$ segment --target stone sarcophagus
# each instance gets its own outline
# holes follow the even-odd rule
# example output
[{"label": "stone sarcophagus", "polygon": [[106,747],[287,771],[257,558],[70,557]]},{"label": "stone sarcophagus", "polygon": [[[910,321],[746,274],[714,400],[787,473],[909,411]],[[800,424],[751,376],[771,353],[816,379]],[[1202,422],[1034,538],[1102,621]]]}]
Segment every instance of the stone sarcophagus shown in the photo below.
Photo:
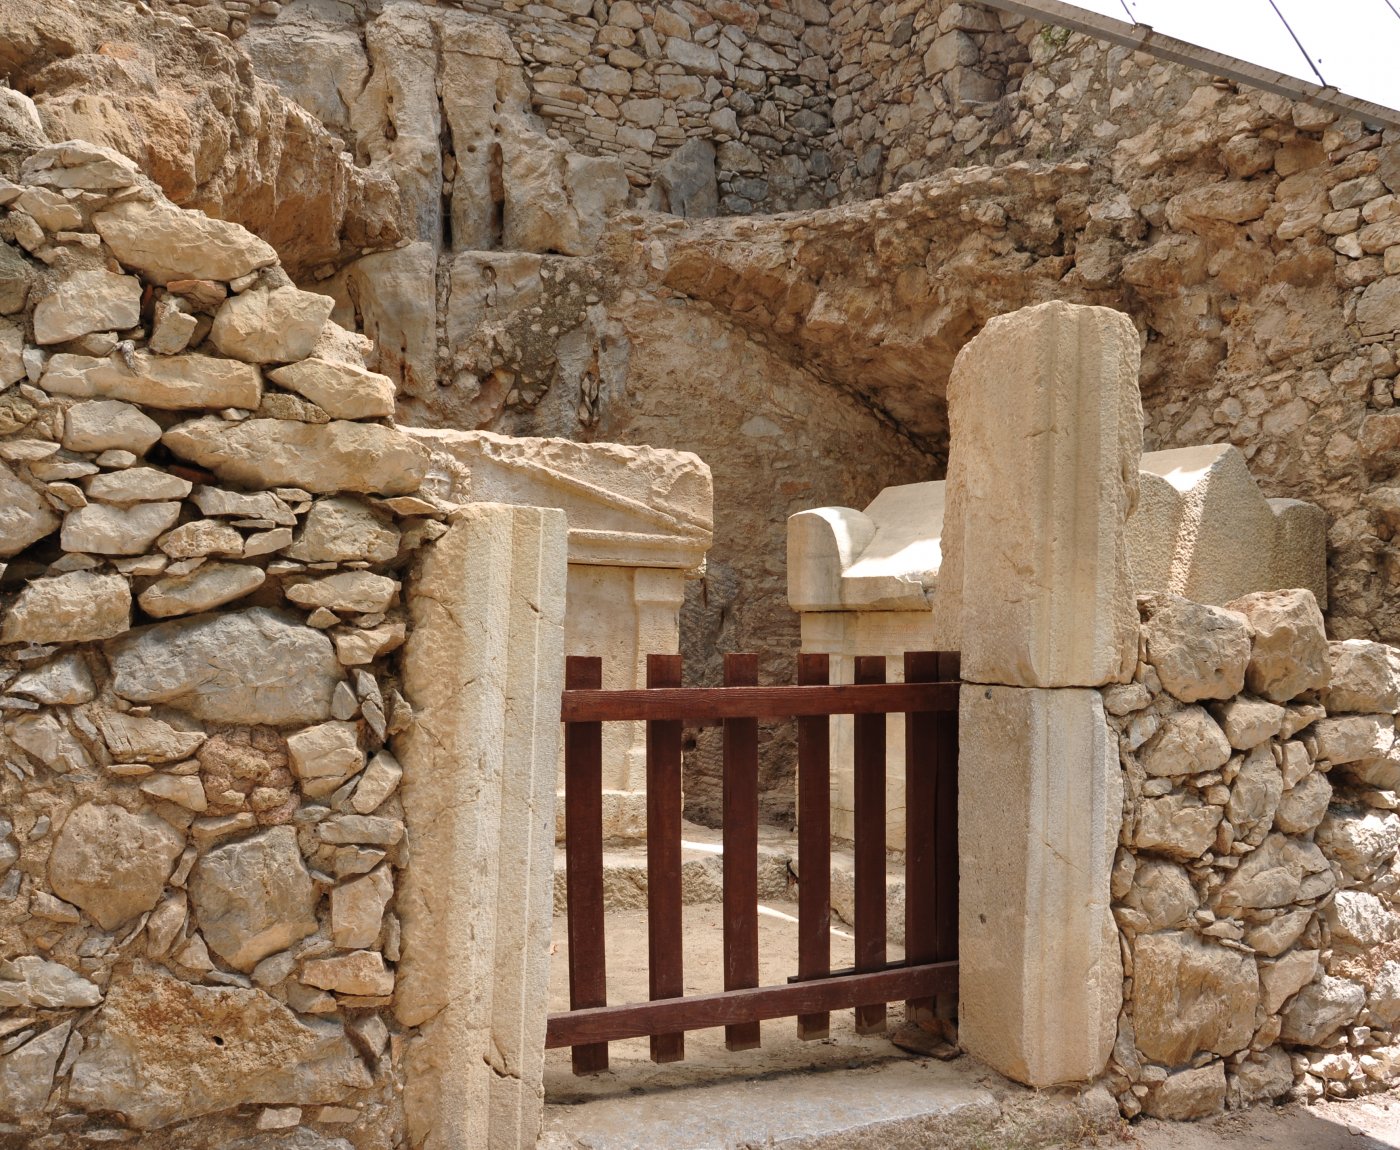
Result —
[{"label": "stone sarcophagus", "polygon": [[[1297,587],[1310,589],[1321,606],[1326,606],[1326,514],[1319,506],[1298,500],[1266,498],[1250,475],[1242,453],[1230,444],[1212,444],[1144,454],[1139,467],[1139,501],[1126,526],[1128,560],[1137,594],[1167,591],[1200,602],[1220,605],[1253,592]],[[791,516],[788,531],[788,590],[790,606],[801,614],[802,650],[831,654],[833,681],[850,682],[855,655],[885,654],[891,679],[901,679],[904,651],[961,646],[939,615],[935,593],[942,565],[946,482],[933,481],[886,488],[862,511],[841,507],[820,508]],[[833,834],[848,839],[853,833],[852,725],[848,716],[832,719]],[[902,849],[904,826],[904,724],[894,721],[887,730],[889,842],[892,849]]]},{"label": "stone sarcophagus", "polygon": [[[443,497],[457,503],[496,503],[564,509],[568,522],[568,567],[565,636],[566,654],[601,656],[606,690],[645,687],[647,654],[679,652],[679,616],[686,578],[701,571],[712,536],[712,485],[709,467],[694,454],[640,446],[578,443],[561,439],[508,437],[486,432],[414,430],[410,433],[433,451],[434,465],[429,481]],[[604,834],[613,839],[645,839],[645,723],[613,723],[604,725]]]}]

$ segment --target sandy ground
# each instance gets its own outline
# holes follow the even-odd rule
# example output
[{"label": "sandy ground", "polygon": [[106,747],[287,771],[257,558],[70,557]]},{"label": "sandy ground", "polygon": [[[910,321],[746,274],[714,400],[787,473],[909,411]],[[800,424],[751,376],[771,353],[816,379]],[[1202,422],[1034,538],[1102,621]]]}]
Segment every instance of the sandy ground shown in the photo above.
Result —
[{"label": "sandy ground", "polygon": [[[1180,1124],[1146,1120],[1132,1126],[1127,1137],[1116,1145],[1151,1150],[1300,1150],[1379,1150],[1400,1147],[1400,1090],[1353,1101],[1323,1103],[1307,1108],[1294,1105],[1278,1108],[1257,1108],[1198,1123]],[[1084,1145],[1113,1145],[1115,1140],[1102,1138],[1097,1143],[1089,1142]]]},{"label": "sandy ground", "polygon": [[[574,1078],[566,1049],[546,1052],[545,1096],[553,1102],[649,1089],[741,1079],[756,1074],[871,1064],[905,1056],[881,1036],[857,1036],[852,1011],[833,1012],[829,1041],[803,1041],[797,1038],[795,1019],[780,1019],[761,1023],[762,1050],[731,1053],[725,1049],[722,1029],[694,1031],[687,1034],[685,1062],[662,1067],[650,1062],[648,1040],[640,1039],[610,1043],[610,1075],[597,1078]],[[609,1002],[645,1001],[648,997],[646,913],[642,911],[609,911],[605,924]],[[722,905],[713,903],[687,906],[684,911],[686,994],[704,993],[722,990]],[[796,970],[797,936],[796,903],[766,902],[759,919],[760,983],[778,985]],[[551,965],[551,1011],[568,1010],[567,939],[565,918],[557,917],[554,926],[555,950]],[[854,963],[853,940],[847,929],[837,922],[832,935],[832,963],[837,969]],[[902,1004],[889,1006],[890,1029],[903,1021]],[[890,946],[889,958],[902,958],[902,949]]]}]

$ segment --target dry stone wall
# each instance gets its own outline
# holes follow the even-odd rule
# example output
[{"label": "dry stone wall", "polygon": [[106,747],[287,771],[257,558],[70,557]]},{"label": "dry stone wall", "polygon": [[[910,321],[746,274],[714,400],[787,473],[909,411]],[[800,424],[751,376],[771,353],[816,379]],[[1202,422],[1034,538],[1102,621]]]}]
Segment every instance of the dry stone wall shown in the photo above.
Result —
[{"label": "dry stone wall", "polygon": [[120,154],[71,141],[36,150],[0,191],[0,540],[0,970],[0,1143],[47,1150],[99,1140],[188,1148],[258,1146],[258,1132],[297,1127],[302,1150],[399,1145],[405,1028],[391,1014],[401,942],[396,896],[408,849],[391,738],[414,723],[394,660],[407,632],[402,577],[419,546],[445,532],[444,506],[420,489],[430,453],[392,425],[393,384],[362,366],[367,342],[327,321],[333,301],[293,287],[270,246],[237,226],[176,208]]},{"label": "dry stone wall", "polygon": [[[551,133],[589,155],[618,158],[638,200],[685,216],[818,206],[836,187],[822,141],[830,126],[827,57],[830,42],[827,5],[813,0],[750,3],[746,0],[541,0],[455,0],[442,8],[487,19],[508,33],[528,80],[529,106]],[[265,72],[353,144],[369,120],[354,108],[376,69],[373,26],[394,20],[394,4],[344,3],[162,0],[161,7],[207,29],[241,40]],[[306,50],[313,52],[317,65],[306,69]]]},{"label": "dry stone wall", "polygon": [[1400,704],[1400,651],[1373,641],[1327,641],[1316,602],[1309,591],[1259,592],[1218,608],[1167,595],[1144,598],[1137,670],[1132,681],[1102,690],[1109,726],[1117,735],[1124,782],[1124,821],[1111,883],[1124,967],[1124,1004],[1107,1079],[1125,1114],[1188,1119],[1267,1100],[1350,1096],[1386,1088],[1400,1069],[1400,917],[1396,908],[1400,867],[1400,762],[1394,735]]}]

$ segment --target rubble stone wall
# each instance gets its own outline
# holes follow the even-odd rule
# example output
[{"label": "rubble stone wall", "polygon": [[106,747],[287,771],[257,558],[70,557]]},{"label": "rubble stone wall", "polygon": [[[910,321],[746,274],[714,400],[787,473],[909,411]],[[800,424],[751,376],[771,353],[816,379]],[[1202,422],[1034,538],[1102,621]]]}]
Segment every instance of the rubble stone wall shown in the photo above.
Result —
[{"label": "rubble stone wall", "polygon": [[1368,640],[1327,641],[1315,600],[1307,590],[1253,593],[1220,609],[1168,595],[1145,598],[1137,669],[1132,682],[1103,689],[1104,706],[1119,743],[1124,785],[1124,820],[1111,885],[1125,973],[1124,1004],[1108,1080],[1124,1113],[1188,1119],[1269,1099],[1343,1097],[1385,1088],[1400,1067],[1400,885],[1400,746],[1395,737],[1400,701],[1400,651]]},{"label": "rubble stone wall", "polygon": [[[755,2],[748,0],[548,0],[457,0],[442,7],[489,18],[507,29],[528,78],[531,108],[551,131],[589,155],[618,157],[643,201],[682,214],[734,213],[818,206],[837,190],[822,142],[830,126],[827,57],[830,47],[828,6],[818,0]],[[163,0],[161,6],[201,27],[239,38],[285,87],[318,91],[307,103],[353,143],[355,124],[347,106],[375,65],[373,45],[360,45],[360,26],[383,18],[379,6],[361,2],[330,6],[299,2],[239,0]],[[307,41],[338,81],[305,73]],[[704,202],[693,202],[698,179],[711,185]]]},{"label": "rubble stone wall", "polygon": [[0,666],[0,1144],[47,1150],[102,1139],[203,1150],[298,1124],[305,1148],[400,1145],[405,1028],[392,1014],[401,937],[395,899],[408,849],[391,738],[414,723],[395,660],[407,633],[403,581],[419,546],[445,532],[443,505],[419,491],[430,453],[393,426],[394,387],[362,365],[367,341],[326,321],[333,301],[292,287],[272,248],[240,227],[176,208],[120,154],[88,144],[63,143],[38,149],[0,189]]}]

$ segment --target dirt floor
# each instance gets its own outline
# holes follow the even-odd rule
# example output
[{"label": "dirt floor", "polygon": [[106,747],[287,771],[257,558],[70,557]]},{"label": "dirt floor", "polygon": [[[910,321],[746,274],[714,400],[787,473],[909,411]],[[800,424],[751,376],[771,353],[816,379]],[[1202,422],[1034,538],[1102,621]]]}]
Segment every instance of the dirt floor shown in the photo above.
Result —
[{"label": "dirt floor", "polygon": [[[1400,1147],[1400,1090],[1363,1099],[1341,1102],[1327,1102],[1306,1108],[1294,1105],[1278,1108],[1257,1108],[1198,1123],[1182,1124],[1146,1120],[1132,1126],[1126,1138],[1116,1145],[1152,1150],[1322,1150],[1379,1150]],[[1103,1137],[1084,1146],[1110,1146],[1115,1140]]]}]

